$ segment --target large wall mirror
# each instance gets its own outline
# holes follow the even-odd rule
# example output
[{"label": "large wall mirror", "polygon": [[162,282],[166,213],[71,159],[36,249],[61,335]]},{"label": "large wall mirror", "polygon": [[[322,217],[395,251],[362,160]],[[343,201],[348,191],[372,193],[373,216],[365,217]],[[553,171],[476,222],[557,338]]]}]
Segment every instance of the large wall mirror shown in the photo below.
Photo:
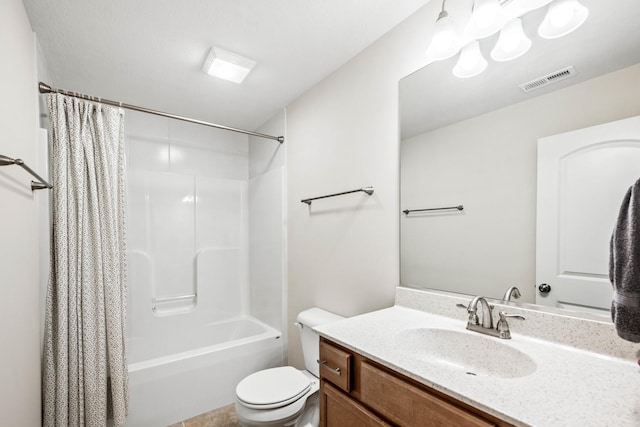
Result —
[{"label": "large wall mirror", "polygon": [[[588,19],[579,29],[561,38],[545,39],[538,36],[537,29],[547,9],[533,11],[522,17],[524,31],[533,43],[529,52],[513,61],[499,62],[490,60],[484,73],[470,78],[457,78],[451,73],[458,57],[431,63],[400,81],[401,140],[400,144],[401,174],[400,178],[401,210],[464,206],[463,210],[455,209],[400,213],[401,286],[433,289],[501,299],[509,286],[517,286],[521,293],[520,302],[544,304],[582,312],[581,304],[546,303],[536,277],[536,245],[538,194],[538,141],[548,137],[634,117],[640,115],[640,4],[637,0],[580,0],[590,11]],[[573,233],[580,236],[578,247],[592,249],[594,261],[582,267],[599,280],[607,282],[608,241],[624,192],[640,175],[640,161],[637,166],[627,167],[623,179],[629,181],[618,193],[606,195],[613,202],[593,203],[583,193],[583,211],[598,212],[594,219],[608,232],[593,232],[588,222],[572,221]],[[572,76],[525,93],[519,85],[570,67]],[[618,173],[617,160],[583,157],[582,162],[595,162],[603,174]],[[486,59],[499,36],[495,34],[480,41],[480,49]],[[555,190],[556,198],[565,197],[564,190]],[[440,10],[434,6],[434,21]],[[448,0],[449,4],[467,0]]]}]

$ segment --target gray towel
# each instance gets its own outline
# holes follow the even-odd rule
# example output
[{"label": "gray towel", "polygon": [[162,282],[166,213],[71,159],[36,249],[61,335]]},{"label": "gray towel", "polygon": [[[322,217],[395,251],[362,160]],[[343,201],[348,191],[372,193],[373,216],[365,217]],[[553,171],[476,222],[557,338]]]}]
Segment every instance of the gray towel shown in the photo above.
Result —
[{"label": "gray towel", "polygon": [[617,222],[610,243],[610,253],[609,274],[614,292],[611,310],[613,322],[619,335],[622,339],[636,343],[640,341],[640,178],[627,192],[621,205]]}]

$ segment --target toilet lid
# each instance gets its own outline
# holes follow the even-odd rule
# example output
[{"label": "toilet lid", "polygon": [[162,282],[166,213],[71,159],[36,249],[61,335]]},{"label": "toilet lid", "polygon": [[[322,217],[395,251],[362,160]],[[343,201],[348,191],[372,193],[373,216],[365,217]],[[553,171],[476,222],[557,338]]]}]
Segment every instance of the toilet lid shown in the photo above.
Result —
[{"label": "toilet lid", "polygon": [[250,375],[242,380],[236,387],[236,394],[237,398],[248,405],[262,407],[263,409],[281,407],[297,400],[309,390],[311,386],[311,382],[309,378],[298,370],[289,366],[263,370]]}]

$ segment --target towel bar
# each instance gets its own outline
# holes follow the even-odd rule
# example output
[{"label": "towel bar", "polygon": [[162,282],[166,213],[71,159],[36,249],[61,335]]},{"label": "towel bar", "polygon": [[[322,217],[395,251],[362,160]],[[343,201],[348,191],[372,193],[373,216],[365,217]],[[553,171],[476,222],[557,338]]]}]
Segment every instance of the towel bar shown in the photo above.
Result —
[{"label": "towel bar", "polygon": [[41,177],[20,159],[13,159],[9,157],[4,155],[0,155],[0,166],[17,165],[24,169],[39,181],[32,181],[31,184],[32,191],[44,189],[50,189],[54,187]]},{"label": "towel bar", "polygon": [[416,212],[432,211],[447,210],[456,210],[461,211],[465,208],[462,204],[457,206],[445,207],[437,208],[417,209],[410,210],[408,209],[401,211],[404,213],[408,215],[409,213]]},{"label": "towel bar", "polygon": [[348,194],[358,192],[364,192],[369,195],[372,195],[374,192],[374,188],[370,186],[368,187],[364,187],[359,189],[342,192],[328,195],[311,198],[309,198],[301,200],[302,203],[307,203],[305,204],[311,205],[312,201],[315,200],[332,197]]}]

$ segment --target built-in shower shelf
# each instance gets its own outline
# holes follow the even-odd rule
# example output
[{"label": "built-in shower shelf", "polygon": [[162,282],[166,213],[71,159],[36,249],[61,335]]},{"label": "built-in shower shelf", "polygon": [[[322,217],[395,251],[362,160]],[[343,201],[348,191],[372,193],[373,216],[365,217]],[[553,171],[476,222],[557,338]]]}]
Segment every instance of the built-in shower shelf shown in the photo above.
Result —
[{"label": "built-in shower shelf", "polygon": [[152,310],[156,315],[161,316],[190,312],[197,306],[197,293],[192,294],[164,297],[156,297],[152,298]]}]

